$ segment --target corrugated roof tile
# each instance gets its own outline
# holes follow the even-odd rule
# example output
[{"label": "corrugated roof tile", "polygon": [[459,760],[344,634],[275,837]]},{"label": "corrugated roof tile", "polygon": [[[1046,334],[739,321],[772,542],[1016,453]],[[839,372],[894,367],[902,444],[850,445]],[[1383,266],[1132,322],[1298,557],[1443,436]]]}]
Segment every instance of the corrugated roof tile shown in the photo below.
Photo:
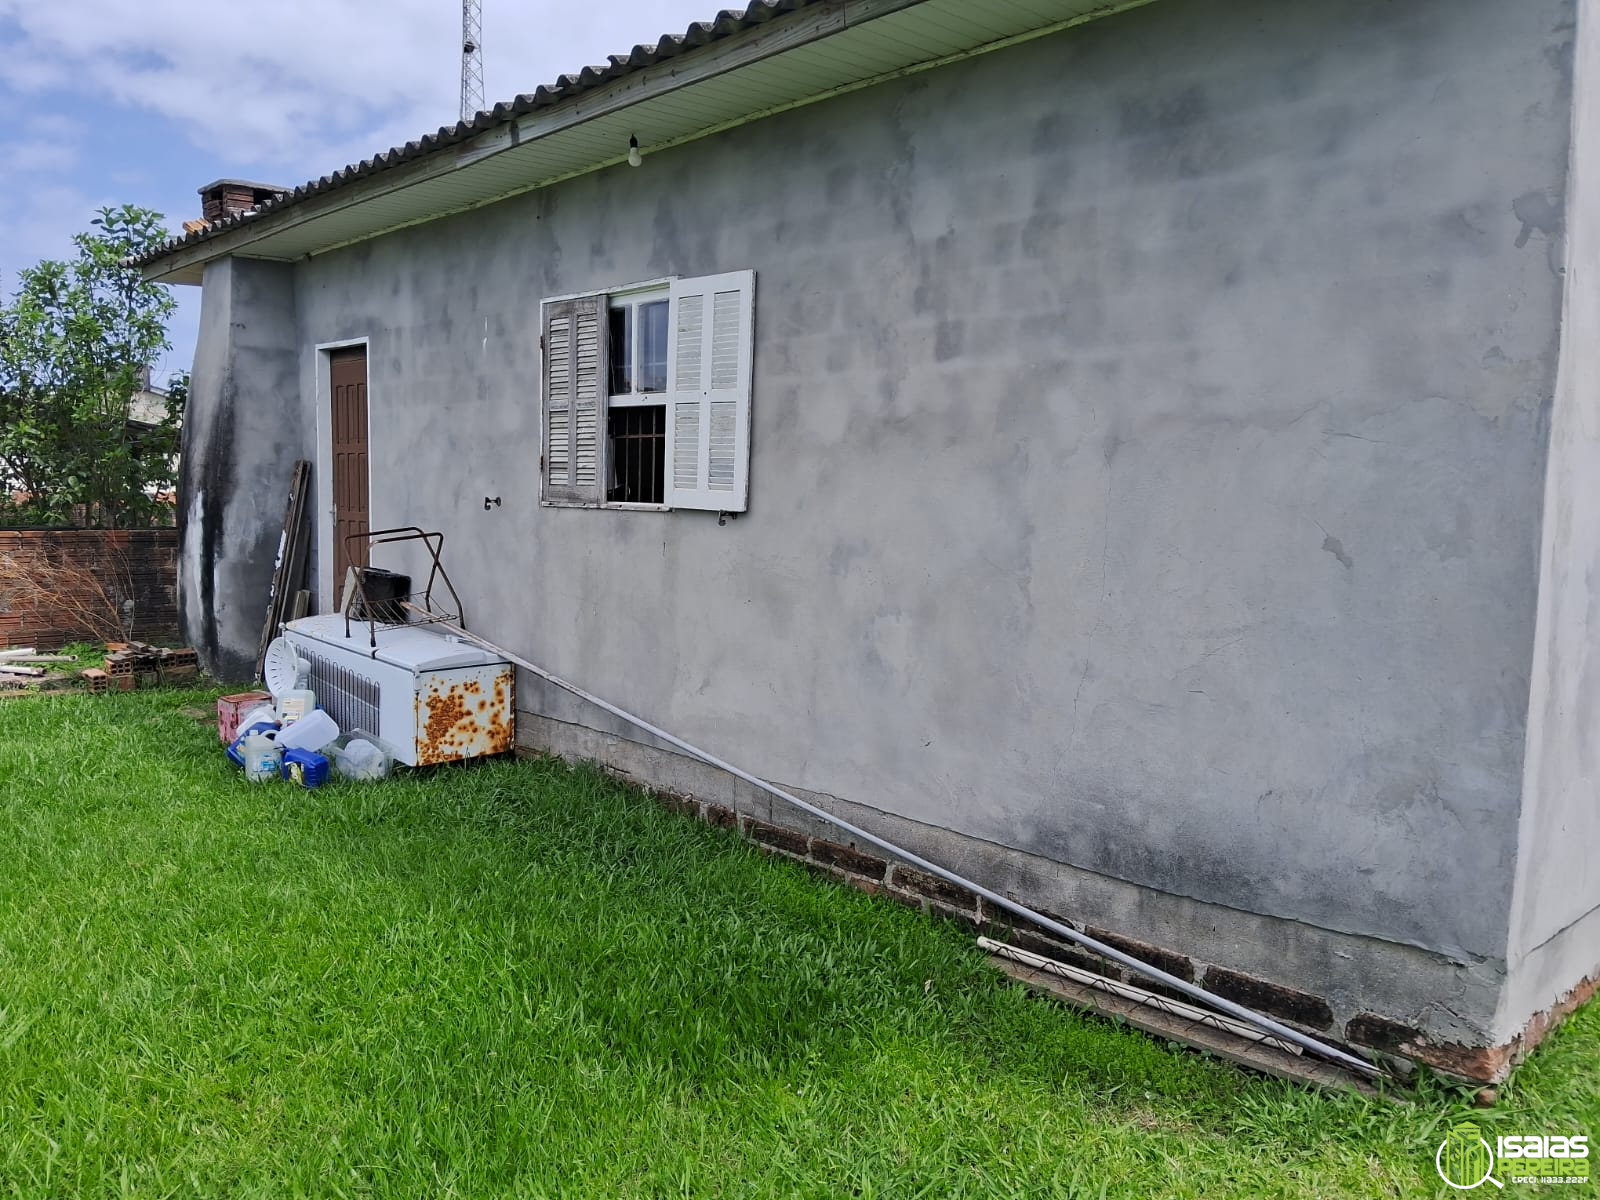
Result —
[{"label": "corrugated roof tile", "polygon": [[823,3],[827,0],[757,0],[744,10],[722,10],[709,22],[693,22],[683,35],[663,34],[654,46],[636,44],[628,55],[610,55],[606,66],[585,66],[576,75],[562,74],[552,86],[544,84],[474,115],[470,121],[462,121],[327,174],[268,199],[250,211],[212,221],[203,228],[172,238],[133,262],[145,266],[177,250],[210,240],[242,225],[262,219],[305,200],[465,140],[485,130],[504,124],[539,109],[547,108],[659,62],[721,40],[781,15]]}]

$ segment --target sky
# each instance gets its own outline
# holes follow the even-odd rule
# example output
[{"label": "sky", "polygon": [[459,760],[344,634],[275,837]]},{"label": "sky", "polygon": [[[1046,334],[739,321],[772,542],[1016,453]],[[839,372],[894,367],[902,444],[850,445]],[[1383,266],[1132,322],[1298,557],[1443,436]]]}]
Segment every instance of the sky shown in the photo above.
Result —
[{"label": "sky", "polygon": [[[46,258],[71,257],[73,234],[87,230],[99,207],[130,203],[162,212],[171,231],[200,214],[199,186],[225,176],[292,187],[451,123],[458,117],[461,0],[271,0],[203,5],[181,0],[0,0],[0,295],[13,294],[18,270]],[[712,0],[615,0],[586,4],[546,0],[482,0],[485,90],[490,105],[669,32],[716,15]],[[174,346],[155,368],[159,378],[191,366],[199,311],[199,288],[177,287],[180,308],[168,333]]]}]

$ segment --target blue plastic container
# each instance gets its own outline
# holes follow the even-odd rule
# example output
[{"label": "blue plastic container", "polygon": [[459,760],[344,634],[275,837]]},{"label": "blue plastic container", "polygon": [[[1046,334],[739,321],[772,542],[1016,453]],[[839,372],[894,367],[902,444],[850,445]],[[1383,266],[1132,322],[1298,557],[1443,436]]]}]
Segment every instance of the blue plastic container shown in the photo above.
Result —
[{"label": "blue plastic container", "polygon": [[322,754],[302,749],[289,749],[284,752],[281,772],[282,778],[309,788],[315,788],[327,781],[330,767],[329,759]]},{"label": "blue plastic container", "polygon": [[244,760],[242,749],[245,739],[253,733],[260,732],[272,732],[279,728],[278,723],[271,721],[259,721],[239,731],[235,739],[227,747],[226,754],[235,765],[243,768]]}]

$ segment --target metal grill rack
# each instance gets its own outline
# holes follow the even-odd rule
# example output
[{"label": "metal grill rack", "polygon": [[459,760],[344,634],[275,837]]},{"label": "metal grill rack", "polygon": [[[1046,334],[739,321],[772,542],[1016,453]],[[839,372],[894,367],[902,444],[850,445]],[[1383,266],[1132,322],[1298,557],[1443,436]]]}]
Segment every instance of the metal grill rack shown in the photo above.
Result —
[{"label": "metal grill rack", "polygon": [[[413,527],[397,527],[348,535],[345,540],[348,548],[350,542],[365,539],[370,561],[370,550],[381,545],[412,542],[421,542],[430,557],[429,573],[424,588],[393,598],[402,615],[402,620],[391,620],[381,617],[368,605],[365,615],[353,616],[350,609],[363,589],[359,586],[344,598],[345,633],[348,638],[354,625],[368,625],[369,646],[377,647],[377,629],[399,624],[425,625],[444,624],[466,629],[463,606],[441,562],[443,533]],[[370,567],[355,567],[358,585],[364,583]],[[448,595],[450,606],[445,606],[443,594],[436,598],[435,591],[439,587]]]}]

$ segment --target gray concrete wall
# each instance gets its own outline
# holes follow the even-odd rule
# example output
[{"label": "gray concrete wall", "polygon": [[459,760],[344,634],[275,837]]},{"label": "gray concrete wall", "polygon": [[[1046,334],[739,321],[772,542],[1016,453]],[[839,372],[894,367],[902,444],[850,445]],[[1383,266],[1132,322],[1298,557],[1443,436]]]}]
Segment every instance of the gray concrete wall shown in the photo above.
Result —
[{"label": "gray concrete wall", "polygon": [[[1388,1015],[1455,1036],[1487,1036],[1506,947],[1535,613],[1546,418],[1555,378],[1567,161],[1572,0],[1166,1],[1076,30],[795,112],[619,168],[312,260],[295,271],[303,426],[316,419],[315,342],[371,337],[373,522],[439,528],[475,628],[769,778],[1102,878],[1273,921],[1295,987],[1362,993],[1335,960],[1290,952],[1313,927],[1428,952],[1478,981],[1450,1015],[1422,974],[1398,972]],[[721,527],[710,514],[548,510],[538,506],[537,307],[541,297],[645,279],[754,268],[757,330],[751,512]],[[1207,936],[1198,910],[1133,934],[1176,945]],[[562,699],[538,698],[545,716],[606,726]]]},{"label": "gray concrete wall", "polygon": [[[1409,1027],[1425,1026],[1433,1043],[1483,1044],[1483,1014],[1494,1009],[1505,979],[1499,961],[1462,961],[1395,941],[1310,928],[1293,921],[1160,891],[790,784],[788,788],[814,805],[930,860],[1082,927],[1136,937],[1189,957],[1201,982],[1200,963],[1218,964],[1253,977],[1305,989],[1326,1002],[1332,1019],[1318,1030],[1341,1037],[1353,1018],[1369,1013],[1406,1014]],[[598,761],[615,773],[668,793],[683,794],[835,842],[841,834],[820,819],[798,815],[788,806],[728,774],[634,735],[602,714],[583,723],[560,721],[524,711],[519,715],[519,744],[572,759]],[[1270,1008],[1269,1015],[1305,1022],[1296,1012]],[[547,707],[541,695],[533,706]]]},{"label": "gray concrete wall", "polygon": [[185,637],[199,652],[204,669],[221,680],[252,679],[294,460],[306,453],[298,423],[302,399],[297,375],[300,353],[293,301],[294,274],[288,265],[224,259],[206,266],[199,336],[183,430],[180,521],[182,545],[179,570],[180,615]]},{"label": "gray concrete wall", "polygon": [[1600,209],[1600,8],[1586,0],[1578,15],[1571,189],[1566,202],[1566,302],[1558,382],[1550,432],[1537,637],[1533,666],[1527,759],[1509,950],[1510,978],[1499,1017],[1500,1033],[1509,1037],[1586,975],[1600,975],[1600,870],[1593,853],[1600,844],[1600,617]]}]

